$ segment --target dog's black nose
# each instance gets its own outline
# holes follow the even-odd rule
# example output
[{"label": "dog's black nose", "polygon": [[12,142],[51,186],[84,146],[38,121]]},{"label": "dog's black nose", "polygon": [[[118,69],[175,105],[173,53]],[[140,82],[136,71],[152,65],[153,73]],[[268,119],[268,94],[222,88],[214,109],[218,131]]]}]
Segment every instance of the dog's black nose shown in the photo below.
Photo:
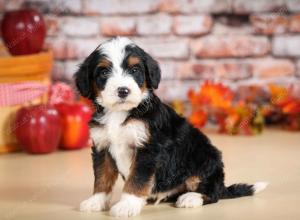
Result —
[{"label": "dog's black nose", "polygon": [[125,98],[129,95],[130,91],[127,87],[119,87],[118,90],[118,96],[121,98]]}]

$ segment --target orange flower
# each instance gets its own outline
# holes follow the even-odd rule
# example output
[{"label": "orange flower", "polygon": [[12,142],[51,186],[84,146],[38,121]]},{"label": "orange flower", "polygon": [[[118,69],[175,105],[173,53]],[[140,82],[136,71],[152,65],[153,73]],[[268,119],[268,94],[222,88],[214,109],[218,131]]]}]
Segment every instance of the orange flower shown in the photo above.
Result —
[{"label": "orange flower", "polygon": [[285,103],[282,107],[282,109],[283,113],[288,114],[295,114],[300,113],[300,101],[298,100],[292,99],[286,102]]},{"label": "orange flower", "polygon": [[226,108],[230,107],[234,96],[233,92],[227,87],[220,83],[214,83],[206,80],[200,88],[198,92],[193,92],[195,91],[191,90],[188,92],[188,97],[193,107],[196,107],[200,105],[204,105],[207,104],[217,108]]},{"label": "orange flower", "polygon": [[190,115],[189,120],[196,128],[201,128],[206,124],[207,120],[207,114],[203,111],[199,110],[194,112]]},{"label": "orange flower", "polygon": [[277,85],[270,84],[269,87],[269,88],[271,95],[271,103],[276,104],[277,104],[281,102],[287,98],[289,94],[288,88],[287,90],[285,87]]},{"label": "orange flower", "polygon": [[300,113],[300,100],[292,96],[292,89],[291,87],[288,89],[284,87],[275,85],[269,85],[269,87],[271,94],[271,103],[281,108],[281,111],[285,114],[295,114]]}]

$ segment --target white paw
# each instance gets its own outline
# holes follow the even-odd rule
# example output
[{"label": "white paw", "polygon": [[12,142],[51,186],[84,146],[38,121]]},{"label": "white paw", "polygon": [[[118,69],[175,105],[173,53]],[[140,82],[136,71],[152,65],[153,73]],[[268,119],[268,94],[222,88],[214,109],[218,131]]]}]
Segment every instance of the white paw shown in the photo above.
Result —
[{"label": "white paw", "polygon": [[253,185],[253,190],[255,195],[256,194],[262,191],[268,186],[268,182],[257,182]]},{"label": "white paw", "polygon": [[105,210],[108,208],[108,196],[104,193],[97,193],[95,194],[86,200],[80,203],[80,211],[87,212],[93,212]]},{"label": "white paw", "polygon": [[177,200],[175,205],[179,208],[192,208],[202,206],[203,202],[202,195],[199,193],[192,192],[188,192],[180,196]]},{"label": "white paw", "polygon": [[110,214],[111,216],[120,217],[129,217],[138,215],[141,211],[144,205],[146,204],[145,199],[138,197],[134,195],[126,194],[122,194],[120,201],[118,202],[114,205],[112,207],[110,210]]}]

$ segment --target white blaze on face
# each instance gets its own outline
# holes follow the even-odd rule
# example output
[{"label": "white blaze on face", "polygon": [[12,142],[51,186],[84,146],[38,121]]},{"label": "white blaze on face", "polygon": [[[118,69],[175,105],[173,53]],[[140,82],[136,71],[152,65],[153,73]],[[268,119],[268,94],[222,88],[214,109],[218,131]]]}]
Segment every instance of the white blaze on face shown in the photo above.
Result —
[{"label": "white blaze on face", "polygon": [[[112,62],[112,69],[109,77],[106,82],[104,90],[101,92],[100,96],[96,99],[99,104],[108,109],[113,110],[120,111],[124,110],[126,111],[138,106],[141,101],[148,96],[147,91],[142,92],[138,85],[132,76],[127,73],[122,67],[123,62],[125,57],[125,48],[129,45],[133,45],[133,42],[127,38],[122,38],[118,37],[101,45],[99,49],[102,53],[106,55],[108,60]],[[127,87],[130,91],[129,95],[125,99],[121,99],[118,95],[118,87]]]}]

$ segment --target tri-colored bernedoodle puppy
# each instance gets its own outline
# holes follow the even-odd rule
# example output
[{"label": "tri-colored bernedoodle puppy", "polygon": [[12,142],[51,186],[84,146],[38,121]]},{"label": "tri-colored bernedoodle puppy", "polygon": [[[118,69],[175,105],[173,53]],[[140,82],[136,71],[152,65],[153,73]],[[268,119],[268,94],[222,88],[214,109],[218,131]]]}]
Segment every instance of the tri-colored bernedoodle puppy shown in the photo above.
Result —
[{"label": "tri-colored bernedoodle puppy", "polygon": [[[98,46],[84,61],[75,75],[76,84],[81,95],[92,100],[95,106],[96,110],[90,123],[90,134],[94,144],[92,151],[94,174],[94,194],[80,204],[80,211],[93,211],[110,210],[111,216],[127,217],[137,215],[150,199],[157,202],[175,200],[175,207],[184,208],[197,207],[205,204],[214,203],[221,199],[233,198],[252,195],[265,188],[266,183],[260,182],[253,185],[243,184],[235,184],[228,187],[224,186],[224,177],[223,164],[220,151],[215,147],[205,135],[188,123],[186,119],[176,114],[174,110],[164,103],[153,93],[158,87],[161,77],[161,72],[158,63],[148,54],[129,39],[117,37],[107,41]],[[113,187],[119,174],[123,177],[125,183],[120,200],[111,207],[108,207]]]}]

